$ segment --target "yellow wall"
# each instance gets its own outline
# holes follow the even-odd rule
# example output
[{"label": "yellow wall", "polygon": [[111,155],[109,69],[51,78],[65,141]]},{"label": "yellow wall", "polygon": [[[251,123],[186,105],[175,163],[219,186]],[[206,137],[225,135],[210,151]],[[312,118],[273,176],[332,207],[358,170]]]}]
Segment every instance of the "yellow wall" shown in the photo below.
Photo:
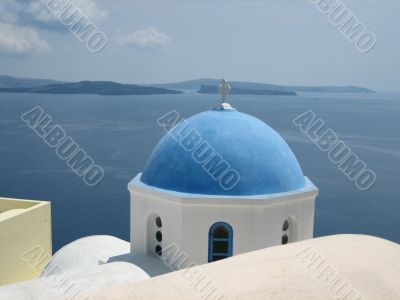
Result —
[{"label": "yellow wall", "polygon": [[51,228],[51,207],[50,202],[26,200],[4,198],[0,198],[0,285],[9,284],[38,277],[51,257],[52,251]]}]

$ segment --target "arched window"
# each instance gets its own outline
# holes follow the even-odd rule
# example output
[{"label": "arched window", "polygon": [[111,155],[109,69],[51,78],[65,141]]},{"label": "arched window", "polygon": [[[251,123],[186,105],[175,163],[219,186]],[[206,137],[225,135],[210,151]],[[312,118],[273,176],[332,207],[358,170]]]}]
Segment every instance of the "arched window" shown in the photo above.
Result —
[{"label": "arched window", "polygon": [[212,262],[232,256],[233,232],[232,227],[228,224],[224,222],[219,222],[214,224],[210,227],[209,234],[209,249],[208,262]]}]

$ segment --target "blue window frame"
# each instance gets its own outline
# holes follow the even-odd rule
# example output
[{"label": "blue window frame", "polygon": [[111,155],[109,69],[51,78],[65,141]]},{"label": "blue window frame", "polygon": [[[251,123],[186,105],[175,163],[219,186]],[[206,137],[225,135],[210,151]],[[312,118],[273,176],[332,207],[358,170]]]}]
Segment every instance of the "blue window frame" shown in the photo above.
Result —
[{"label": "blue window frame", "polygon": [[232,256],[233,232],[232,227],[228,224],[224,222],[217,222],[210,227],[209,234],[209,245],[208,258],[208,262],[212,262]]}]

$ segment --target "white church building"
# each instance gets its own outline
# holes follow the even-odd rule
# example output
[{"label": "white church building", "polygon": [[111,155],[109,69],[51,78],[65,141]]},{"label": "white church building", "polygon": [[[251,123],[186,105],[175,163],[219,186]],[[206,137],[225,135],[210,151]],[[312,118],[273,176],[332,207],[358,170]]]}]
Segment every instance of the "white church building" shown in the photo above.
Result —
[{"label": "white church building", "polygon": [[[313,238],[313,232],[315,199],[319,191],[304,174],[295,156],[287,144],[279,134],[261,120],[238,111],[223,101],[219,106],[193,116],[176,124],[160,141],[149,158],[142,173],[138,174],[128,185],[131,196],[131,251],[138,254],[155,255],[163,255],[163,248],[172,244],[177,244],[181,250],[188,254],[191,260],[200,264],[214,261],[234,255],[268,247]],[[177,122],[177,112],[172,112],[159,119],[160,125],[167,128]],[[227,88],[227,83],[223,81],[222,88]]]}]

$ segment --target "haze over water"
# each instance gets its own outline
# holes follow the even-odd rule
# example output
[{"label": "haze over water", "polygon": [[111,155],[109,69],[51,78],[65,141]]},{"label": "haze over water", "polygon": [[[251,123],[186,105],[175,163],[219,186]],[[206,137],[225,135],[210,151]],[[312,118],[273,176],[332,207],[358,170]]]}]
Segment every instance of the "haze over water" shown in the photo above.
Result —
[{"label": "haze over water", "polygon": [[[12,94],[2,93],[0,97],[0,195],[6,197],[48,200],[52,201],[53,251],[80,237],[96,234],[110,234],[129,241],[129,195],[126,185],[143,167],[149,155],[165,132],[155,121],[170,110],[176,110],[185,118],[215,106],[218,102],[218,96],[193,94],[154,96],[123,96]],[[398,196],[400,192],[400,142],[399,131],[400,94],[300,94],[296,97],[274,96],[230,96],[228,100],[239,111],[253,115],[267,123],[282,135],[291,147],[300,162],[304,172],[320,190],[316,204],[314,236],[320,236],[341,233],[355,233],[370,234],[400,243],[400,201]],[[104,168],[105,176],[102,182],[94,187],[87,187],[65,164],[20,118],[21,114],[39,104],[98,164]],[[339,136],[378,176],[374,186],[369,191],[360,191],[328,158],[326,153],[320,151],[292,122],[293,118],[310,109],[326,122],[326,126],[333,129]]]}]

